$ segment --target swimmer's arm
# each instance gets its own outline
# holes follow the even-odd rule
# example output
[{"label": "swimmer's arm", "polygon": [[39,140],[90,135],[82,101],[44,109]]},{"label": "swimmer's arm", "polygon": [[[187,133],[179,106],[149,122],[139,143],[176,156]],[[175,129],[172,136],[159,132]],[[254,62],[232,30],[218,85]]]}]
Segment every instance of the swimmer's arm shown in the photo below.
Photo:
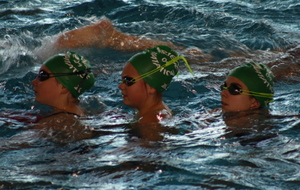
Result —
[{"label": "swimmer's arm", "polygon": [[106,47],[117,50],[122,51],[129,52],[142,51],[149,48],[152,48],[158,45],[163,45],[168,46],[175,49],[177,48],[174,44],[170,42],[166,42],[158,40],[150,39],[143,36],[135,36],[126,34],[121,32],[117,30],[114,30],[107,42]]},{"label": "swimmer's arm", "polygon": [[114,28],[111,22],[107,19],[101,19],[96,23],[66,32],[58,36],[56,43],[56,47],[61,48],[82,48],[86,47],[109,48],[116,50],[130,52],[141,51],[148,48],[151,48],[157,45],[165,45],[175,49],[184,49],[181,47],[176,46],[170,42],[165,42],[158,40],[149,39],[144,37],[136,36],[131,35],[123,33]]},{"label": "swimmer's arm", "polygon": [[57,48],[76,48],[93,47],[97,47],[101,45],[102,38],[101,35],[103,28],[97,27],[96,23],[91,25],[85,26],[81,28],[75,29],[64,33],[58,36],[58,37],[55,44]]},{"label": "swimmer's arm", "polygon": [[32,143],[37,140],[38,135],[37,131],[32,130],[28,130],[28,131],[21,132],[21,133],[11,137],[7,139],[0,139],[0,151],[7,150],[16,150],[30,147]]}]

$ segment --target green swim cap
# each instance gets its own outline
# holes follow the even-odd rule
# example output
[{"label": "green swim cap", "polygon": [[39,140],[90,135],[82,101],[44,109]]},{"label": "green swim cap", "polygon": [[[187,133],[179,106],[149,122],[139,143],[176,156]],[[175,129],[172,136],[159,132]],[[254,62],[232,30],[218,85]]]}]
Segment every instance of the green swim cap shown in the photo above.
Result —
[{"label": "green swim cap", "polygon": [[155,46],[157,47],[147,49],[142,52],[137,54],[133,56],[128,60],[138,72],[140,75],[140,77],[135,78],[136,81],[142,79],[152,87],[161,92],[167,89],[173,77],[178,73],[179,61],[180,59],[184,60],[191,73],[192,72],[185,58],[177,54],[174,50],[169,47],[165,46]]},{"label": "green swim cap", "polygon": [[68,52],[65,54],[58,54],[51,57],[43,63],[54,75],[59,82],[66,88],[77,98],[84,92],[92,87],[95,81],[94,75],[91,72],[91,66],[89,61],[83,57],[74,52]]},{"label": "green swim cap", "polygon": [[274,76],[272,72],[267,66],[263,64],[259,64],[251,62],[238,67],[234,69],[230,72],[228,76],[232,76],[237,78],[243,82],[249,89],[249,90],[248,94],[253,96],[260,102],[261,108],[268,108],[270,102],[272,102],[274,93],[273,82]]}]

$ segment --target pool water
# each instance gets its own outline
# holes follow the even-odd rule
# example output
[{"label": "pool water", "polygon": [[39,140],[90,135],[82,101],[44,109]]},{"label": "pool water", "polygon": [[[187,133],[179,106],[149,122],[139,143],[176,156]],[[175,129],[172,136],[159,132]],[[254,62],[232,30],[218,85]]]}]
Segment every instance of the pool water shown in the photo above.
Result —
[{"label": "pool water", "polygon": [[[300,5],[297,0],[280,1],[270,0],[259,1],[195,0],[162,1],[148,0],[78,0],[74,1],[40,0],[7,1],[0,2],[0,138],[0,189],[245,189],[300,189],[300,145],[299,140],[300,118],[300,62],[299,31]],[[164,93],[164,101],[174,112],[174,118],[161,122],[168,131],[161,134],[162,139],[155,141],[148,141],[135,135],[130,129],[130,123],[134,117],[134,110],[124,105],[118,86],[122,69],[127,59],[135,53],[121,52],[109,49],[85,48],[75,50],[89,59],[92,64],[96,79],[95,86],[81,97],[80,104],[88,111],[88,115],[80,120],[93,132],[88,138],[74,139],[72,135],[62,136],[43,130],[34,130],[30,128],[38,115],[46,115],[51,111],[48,107],[35,102],[31,82],[35,78],[41,64],[47,57],[60,51],[51,47],[51,40],[60,32],[87,25],[104,15],[110,19],[118,29],[124,32],[172,42],[190,48],[182,52],[187,57],[196,76],[191,75],[183,65],[179,74]],[[235,123],[224,120],[220,111],[220,99],[219,88],[229,70],[248,61],[254,61],[267,64],[275,74],[275,98],[268,116],[259,114],[246,116],[244,122]],[[205,61],[197,55],[186,53],[198,48],[211,58]]]}]

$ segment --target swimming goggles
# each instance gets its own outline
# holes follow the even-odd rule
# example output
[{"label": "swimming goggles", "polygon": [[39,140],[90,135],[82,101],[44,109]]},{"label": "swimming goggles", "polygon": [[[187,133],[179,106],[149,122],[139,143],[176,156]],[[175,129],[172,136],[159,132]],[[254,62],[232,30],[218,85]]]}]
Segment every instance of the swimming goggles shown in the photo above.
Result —
[{"label": "swimming goggles", "polygon": [[90,69],[86,69],[84,70],[73,73],[49,73],[43,70],[41,70],[37,76],[37,77],[40,81],[44,81],[47,80],[52,77],[59,77],[63,76],[76,75],[85,74],[85,75],[84,79],[91,71]]},{"label": "swimming goggles", "polygon": [[122,77],[121,83],[123,83],[127,85],[125,86],[130,86],[136,83],[135,79],[131,77],[123,76],[125,77]]},{"label": "swimming goggles", "polygon": [[143,79],[157,72],[163,68],[167,67],[181,59],[185,62],[186,66],[192,75],[194,75],[194,74],[186,59],[182,56],[178,56],[176,57],[162,65],[161,66],[154,69],[150,71],[138,76],[134,78],[125,76],[126,77],[122,77],[121,83],[123,83],[127,85],[128,86],[130,86],[134,84],[138,81]]},{"label": "swimming goggles", "polygon": [[231,84],[228,88],[226,83],[225,83],[219,87],[221,91],[225,90],[229,90],[227,91],[232,95],[246,95],[259,97],[268,98],[272,100],[273,102],[273,94],[268,93],[252,92],[254,91],[243,90],[236,84]]}]

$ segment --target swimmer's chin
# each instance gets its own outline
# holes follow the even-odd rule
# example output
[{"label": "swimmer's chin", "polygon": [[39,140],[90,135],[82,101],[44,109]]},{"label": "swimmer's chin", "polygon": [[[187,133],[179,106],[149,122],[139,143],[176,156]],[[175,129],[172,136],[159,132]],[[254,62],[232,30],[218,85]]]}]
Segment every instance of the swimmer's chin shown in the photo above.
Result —
[{"label": "swimmer's chin", "polygon": [[221,106],[223,107],[228,106],[228,104],[222,101],[221,102]]},{"label": "swimmer's chin", "polygon": [[229,104],[227,104],[222,101],[221,104],[222,112],[226,113],[224,112],[229,112],[231,111],[227,109],[228,105]]}]

